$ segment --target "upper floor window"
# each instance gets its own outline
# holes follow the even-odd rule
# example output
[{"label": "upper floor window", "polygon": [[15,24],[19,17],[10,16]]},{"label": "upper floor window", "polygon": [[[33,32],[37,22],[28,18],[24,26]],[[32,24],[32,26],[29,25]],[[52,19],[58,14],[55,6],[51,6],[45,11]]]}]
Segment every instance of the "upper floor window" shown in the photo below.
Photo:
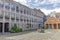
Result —
[{"label": "upper floor window", "polygon": [[28,15],[28,11],[27,9],[27,13]]},{"label": "upper floor window", "polygon": [[17,15],[16,13],[16,17],[18,20],[20,15],[18,13]]},{"label": "upper floor window", "polygon": [[19,8],[20,7],[16,6],[16,11],[19,12]]},{"label": "upper floor window", "polygon": [[24,19],[24,22],[26,22],[26,19]]},{"label": "upper floor window", "polygon": [[11,5],[11,10],[15,11],[15,6]]},{"label": "upper floor window", "polygon": [[23,19],[20,19],[20,21],[23,21]]},{"label": "upper floor window", "polygon": [[11,17],[14,18],[15,18],[15,13],[11,13]]},{"label": "upper floor window", "polygon": [[4,4],[1,0],[0,3],[0,7],[4,7]]},{"label": "upper floor window", "polygon": [[20,12],[23,13],[23,9],[21,8],[20,7]]},{"label": "upper floor window", "polygon": [[27,10],[27,14],[31,15],[31,11],[29,10]]},{"label": "upper floor window", "polygon": [[10,4],[9,3],[5,3],[5,7],[6,9],[10,9]]},{"label": "upper floor window", "polygon": [[24,8],[24,14],[26,14],[26,10]]},{"label": "upper floor window", "polygon": [[3,18],[4,12],[5,11],[0,10],[0,18]]},{"label": "upper floor window", "polygon": [[29,10],[29,14],[31,15],[31,10]]},{"label": "upper floor window", "polygon": [[29,22],[28,18],[27,21],[28,22]]}]

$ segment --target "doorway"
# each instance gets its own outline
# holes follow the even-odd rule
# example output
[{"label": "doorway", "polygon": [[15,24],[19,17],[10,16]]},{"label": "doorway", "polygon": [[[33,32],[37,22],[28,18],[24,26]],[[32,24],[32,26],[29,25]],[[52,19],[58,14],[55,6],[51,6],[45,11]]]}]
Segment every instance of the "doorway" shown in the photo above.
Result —
[{"label": "doorway", "polygon": [[4,30],[4,32],[9,32],[9,23],[5,23]]},{"label": "doorway", "polygon": [[57,25],[55,23],[54,25],[54,29],[57,29]]},{"label": "doorway", "polygon": [[0,32],[2,32],[2,24],[4,24],[0,22]]},{"label": "doorway", "polygon": [[[4,28],[4,32],[9,32],[9,23],[4,23]],[[0,23],[0,33],[2,33],[3,29],[3,23],[1,21]]]},{"label": "doorway", "polygon": [[58,29],[60,29],[60,24],[58,24]]}]

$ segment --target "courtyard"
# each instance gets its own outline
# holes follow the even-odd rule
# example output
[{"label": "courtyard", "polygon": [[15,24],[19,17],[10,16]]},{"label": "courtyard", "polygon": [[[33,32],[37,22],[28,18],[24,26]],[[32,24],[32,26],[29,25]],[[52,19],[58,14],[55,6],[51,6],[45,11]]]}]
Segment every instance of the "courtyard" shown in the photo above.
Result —
[{"label": "courtyard", "polygon": [[0,37],[0,40],[60,40],[60,30],[56,29],[57,30],[51,29],[47,29],[49,30],[45,30],[45,33],[40,33],[37,31],[35,31],[28,33],[20,35],[13,36],[5,37]]}]

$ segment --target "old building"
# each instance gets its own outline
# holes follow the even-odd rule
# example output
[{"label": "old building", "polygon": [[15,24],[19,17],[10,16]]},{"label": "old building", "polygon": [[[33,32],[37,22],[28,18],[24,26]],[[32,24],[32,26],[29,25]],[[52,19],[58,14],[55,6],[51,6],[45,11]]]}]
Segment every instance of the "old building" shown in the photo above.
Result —
[{"label": "old building", "polygon": [[50,15],[49,16],[45,22],[45,27],[49,29],[60,29],[60,13],[58,12],[54,12]]},{"label": "old building", "polygon": [[44,15],[41,11],[37,11],[37,9],[35,12],[35,10],[21,4],[12,0],[0,0],[0,32],[4,32],[2,33],[7,32],[11,29],[12,25],[13,27],[15,23],[16,25],[24,30],[26,30],[26,26],[29,25],[29,27],[30,25],[29,30],[35,29],[38,29],[40,25],[43,26],[43,19]]},{"label": "old building", "polygon": [[48,18],[46,22],[45,20],[45,27],[49,29],[56,29],[60,28],[60,20],[52,16],[53,17]]}]

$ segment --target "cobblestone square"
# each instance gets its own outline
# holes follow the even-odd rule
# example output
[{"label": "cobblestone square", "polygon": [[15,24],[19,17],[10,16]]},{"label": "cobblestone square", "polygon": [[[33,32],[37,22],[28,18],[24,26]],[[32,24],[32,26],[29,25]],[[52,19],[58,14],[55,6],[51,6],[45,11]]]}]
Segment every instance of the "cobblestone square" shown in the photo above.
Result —
[{"label": "cobblestone square", "polygon": [[48,31],[47,29],[46,33],[41,33],[37,32],[37,31],[26,34],[15,36],[10,37],[0,38],[0,40],[60,40],[60,30],[52,30]]}]

